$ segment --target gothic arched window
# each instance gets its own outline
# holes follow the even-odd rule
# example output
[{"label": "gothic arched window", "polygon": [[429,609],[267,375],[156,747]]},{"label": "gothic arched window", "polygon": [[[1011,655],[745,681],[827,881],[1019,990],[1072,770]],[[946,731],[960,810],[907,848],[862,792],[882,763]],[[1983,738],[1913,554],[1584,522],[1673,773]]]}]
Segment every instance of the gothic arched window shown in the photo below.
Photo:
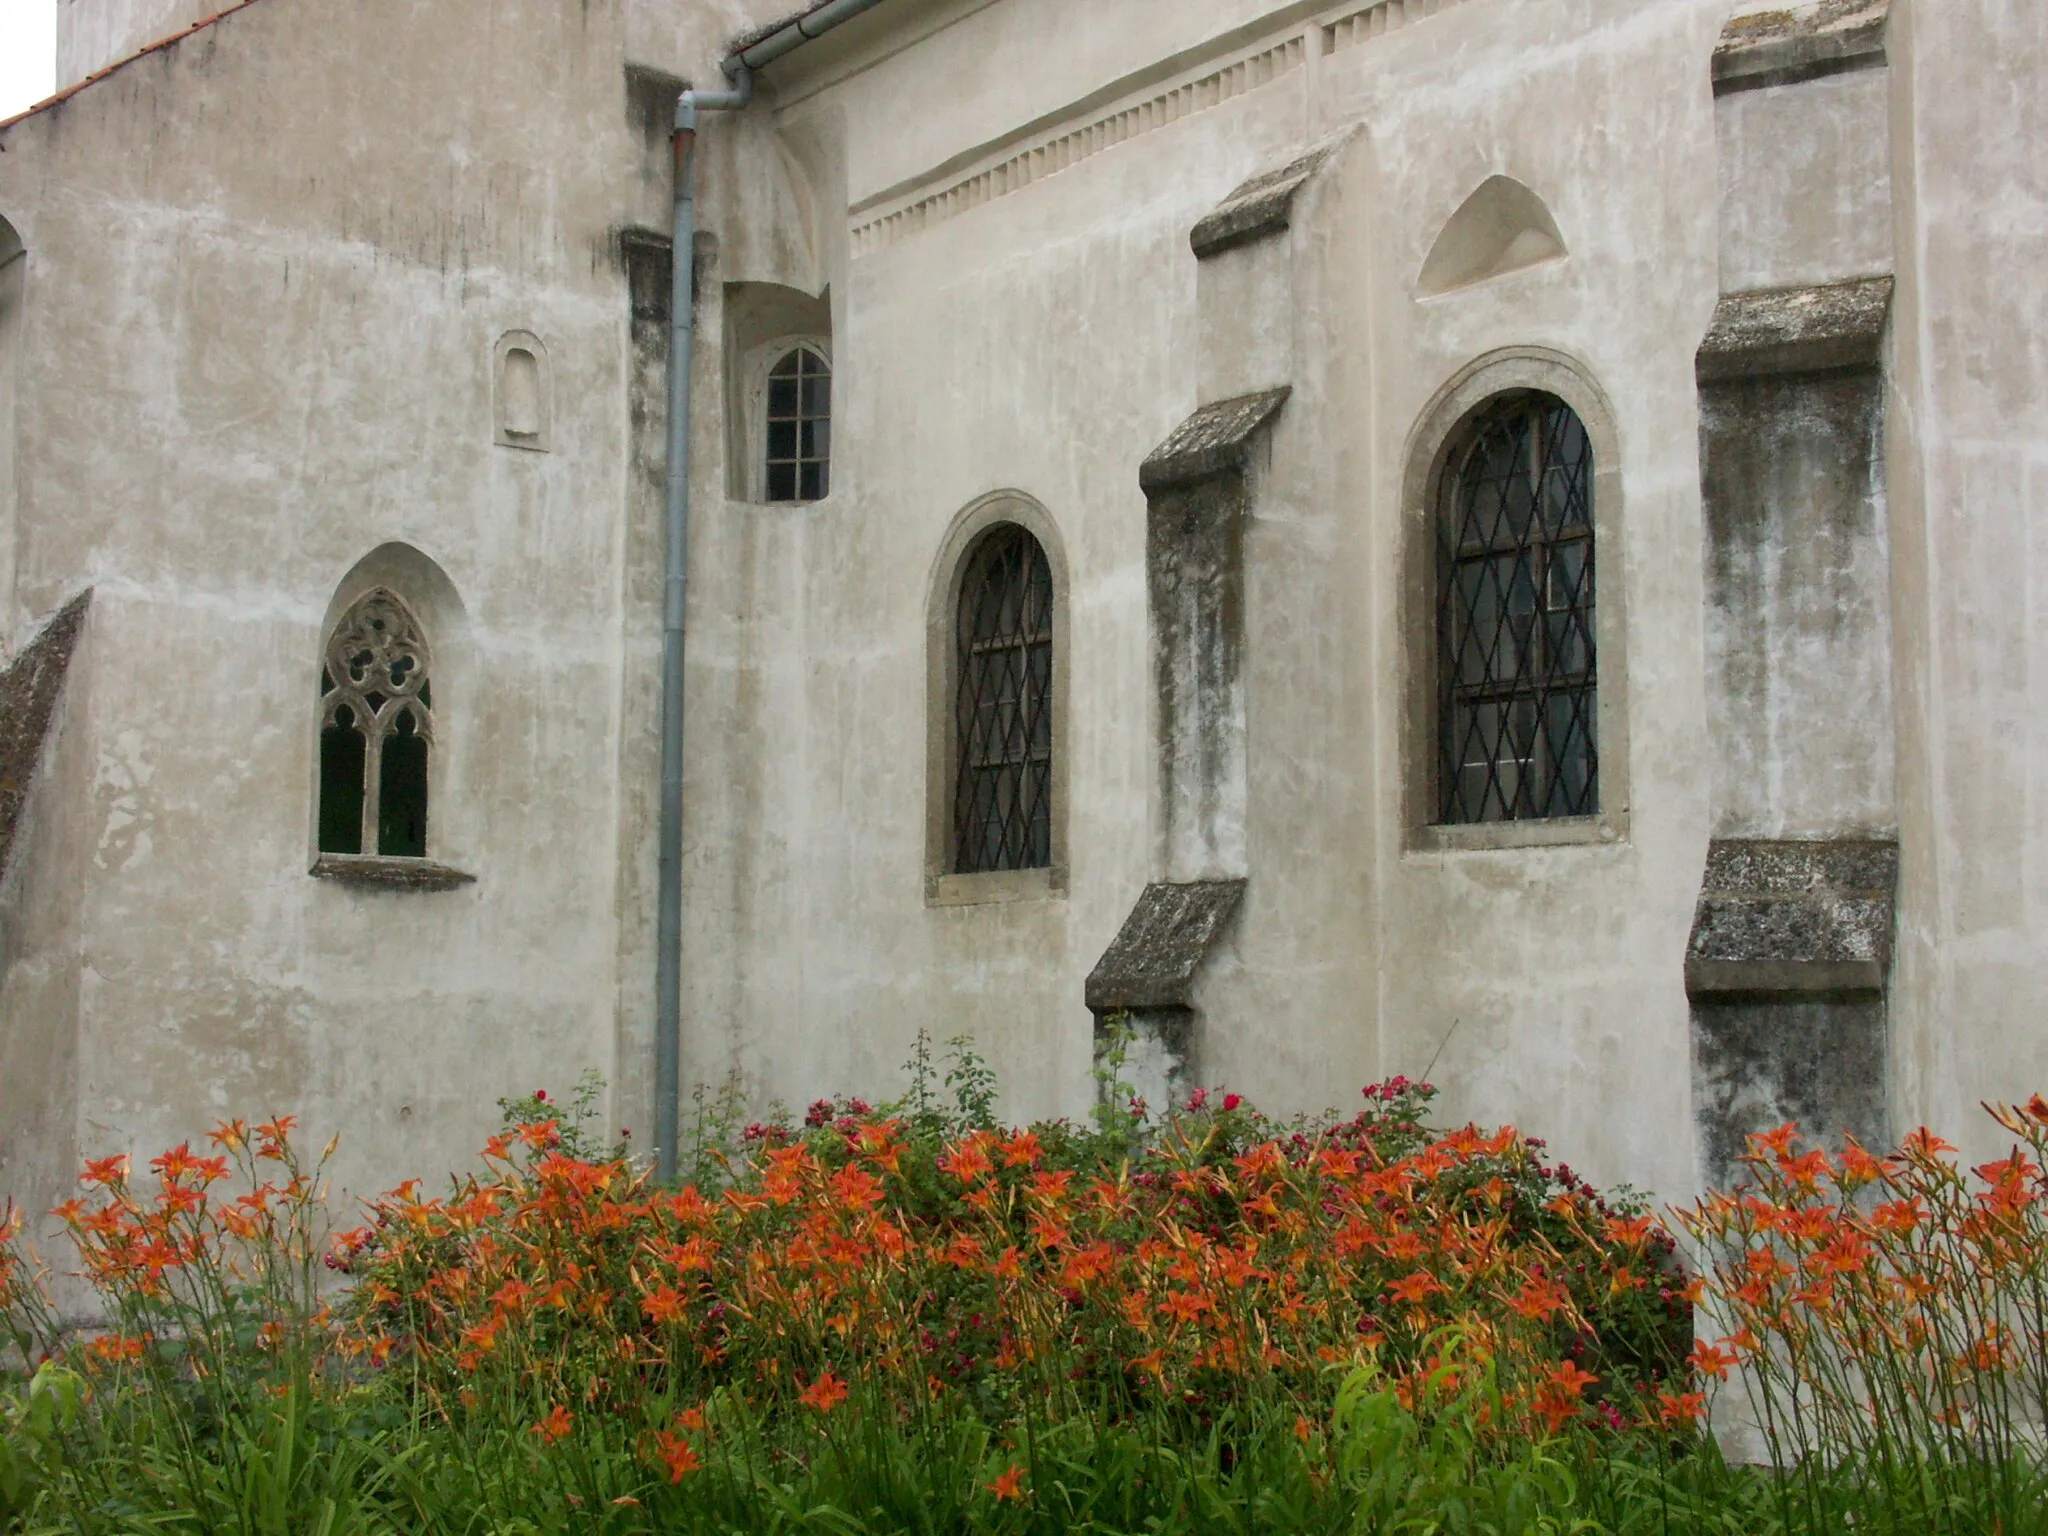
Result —
[{"label": "gothic arched window", "polygon": [[765,499],[770,502],[804,502],[824,499],[830,490],[831,370],[823,356],[810,346],[798,346],[781,357],[768,373],[765,418]]},{"label": "gothic arched window", "polygon": [[1599,810],[1594,537],[1594,462],[1587,431],[1572,408],[1552,394],[1521,390],[1496,396],[1479,407],[1455,434],[1435,494],[1439,823],[1464,824],[1594,815]]},{"label": "gothic arched window", "polygon": [[379,587],[365,594],[346,611],[327,642],[320,679],[321,722],[318,848],[323,853],[425,858],[426,852],[429,770],[433,731],[429,649],[422,628],[407,606],[391,591]]},{"label": "gothic arched window", "polygon": [[955,625],[954,739],[957,755],[953,786],[953,872],[962,874],[1050,867],[1052,860],[1054,589],[1049,561],[1037,539],[1017,524],[1001,523],[988,530],[967,552]]}]

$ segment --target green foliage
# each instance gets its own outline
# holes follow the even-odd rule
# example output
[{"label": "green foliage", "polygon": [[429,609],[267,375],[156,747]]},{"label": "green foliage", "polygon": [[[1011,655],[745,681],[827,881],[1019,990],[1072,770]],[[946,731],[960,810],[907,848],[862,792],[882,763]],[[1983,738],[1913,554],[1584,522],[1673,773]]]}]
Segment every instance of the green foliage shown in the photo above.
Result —
[{"label": "green foliage", "polygon": [[17,1516],[29,1508],[48,1485],[62,1450],[62,1440],[77,1422],[85,1390],[79,1374],[52,1361],[44,1362],[20,1391],[0,1409],[0,1515]]},{"label": "green foliage", "polygon": [[[566,1156],[592,1161],[623,1158],[630,1152],[630,1132],[624,1130],[616,1141],[608,1140],[603,1132],[603,1116],[598,1106],[607,1086],[605,1078],[593,1068],[582,1071],[565,1102],[550,1097],[545,1087],[529,1096],[497,1099],[503,1125],[510,1130],[551,1123],[559,1133],[559,1145]],[[700,1128],[704,1125],[705,1104],[699,1087]]]}]

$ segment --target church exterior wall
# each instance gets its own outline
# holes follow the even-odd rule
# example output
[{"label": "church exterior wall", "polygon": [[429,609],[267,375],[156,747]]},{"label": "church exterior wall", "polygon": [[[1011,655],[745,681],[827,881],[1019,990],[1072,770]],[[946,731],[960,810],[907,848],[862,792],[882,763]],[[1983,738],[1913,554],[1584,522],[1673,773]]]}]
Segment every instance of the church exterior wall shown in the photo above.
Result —
[{"label": "church exterior wall", "polygon": [[[1893,1],[1888,66],[1716,97],[1711,66],[1731,0],[1401,0],[1386,6],[1213,0],[893,0],[769,70],[757,105],[702,127],[685,805],[684,1084],[739,1080],[751,1105],[889,1090],[918,1033],[975,1036],[1019,1117],[1086,1112],[1096,1029],[1084,983],[1153,881],[1247,882],[1194,991],[1195,1066],[1279,1111],[1348,1104],[1368,1078],[1429,1074],[1454,1115],[1524,1122],[1589,1175],[1681,1194],[1697,1177],[1697,1041],[1686,959],[1713,839],[1899,838],[1899,956],[1884,999],[1854,1005],[1885,1059],[1853,1064],[1894,1120],[1960,1130],[1975,1098],[2031,1091],[2048,1061],[2030,1009],[2048,960],[2034,907],[2029,600],[2044,388],[2038,143],[2048,23],[2014,0]],[[47,1183],[75,1151],[176,1140],[218,1115],[286,1108],[344,1136],[351,1185],[462,1164],[505,1095],[606,1071],[614,1124],[650,1128],[669,108],[681,77],[710,81],[723,44],[775,5],[259,2],[0,133],[0,209],[27,245],[12,639],[92,584],[93,614],[3,920],[40,912],[0,1004],[35,1016],[74,1128],[0,1146]],[[1604,785],[1600,816],[1571,827],[1430,829],[1417,690],[1434,645],[1417,601],[1421,486],[1468,380],[1563,380],[1601,443]],[[934,595],[961,515],[1002,492],[1040,507],[1064,586],[1063,861],[1045,879],[954,888],[931,878]],[[1801,387],[1733,386],[1704,407],[1698,354],[1726,294],[1897,273],[1886,348],[1843,408],[1884,443],[1881,477],[1840,493],[1840,558],[1763,519],[1740,525],[1767,562],[1806,553],[1844,584],[1840,619],[1724,560],[1702,481],[1701,422],[1785,481],[1825,482]],[[369,891],[312,877],[317,658],[346,582],[372,552],[435,643],[433,857],[477,877],[454,891]],[[1245,459],[1234,717],[1211,724],[1242,761],[1202,839],[1182,839],[1165,781],[1145,458],[1201,405],[1287,388]],[[831,316],[832,494],[808,505],[749,501],[740,348],[774,306]],[[1551,218],[1562,253],[1423,293],[1445,227],[1493,177],[1508,177]],[[1189,232],[1243,182],[1320,152],[1271,236],[1197,256]],[[530,332],[546,357],[547,452],[506,443],[495,373],[509,332]]]},{"label": "church exterior wall", "polygon": [[56,88],[60,90],[222,9],[227,0],[56,0]]},{"label": "church exterior wall", "polygon": [[[622,717],[626,304],[617,228],[633,219],[640,144],[622,89],[623,21],[618,7],[273,4],[252,6],[4,131],[0,200],[29,250],[28,325],[19,429],[20,542],[8,623],[18,639],[83,585],[95,586],[86,672],[70,686],[54,772],[37,797],[56,852],[17,871],[33,902],[68,905],[34,999],[18,965],[6,991],[10,1032],[32,1020],[75,1065],[69,1125],[47,1137],[9,1116],[7,1163],[39,1188],[79,1150],[146,1149],[201,1132],[218,1116],[297,1111],[317,1140],[343,1132],[338,1174],[351,1186],[464,1164],[497,1118],[491,1100],[614,1064],[621,736],[654,725]],[[337,588],[366,555],[396,544],[449,595],[397,585],[429,622],[438,720],[429,852],[477,879],[453,892],[367,890],[312,877],[319,657]],[[493,346],[511,329],[543,337],[553,381],[549,452],[494,443]],[[701,17],[718,39],[746,18]]]},{"label": "church exterior wall", "polygon": [[[1154,868],[1155,804],[1138,462],[1194,405],[1227,389],[1292,384],[1246,536],[1249,886],[1235,939],[1206,984],[1204,1069],[1282,1109],[1340,1101],[1371,1075],[1434,1067],[1455,1112],[1530,1118],[1595,1166],[1670,1188],[1687,1183],[1685,1002],[1678,965],[1705,850],[1704,764],[1676,744],[1695,736],[1701,703],[1700,542],[1692,357],[1715,295],[1715,144],[1705,67],[1722,19],[1696,6],[1462,7],[1328,56],[963,212],[848,257],[842,311],[848,491],[802,517],[828,581],[803,607],[812,666],[851,651],[835,693],[797,714],[821,734],[808,801],[853,819],[790,884],[814,901],[809,924],[760,924],[740,952],[781,978],[817,977],[784,1026],[831,1082],[864,1083],[905,1053],[915,1027],[975,1029],[1030,1113],[1084,1107],[1089,1030],[1079,986]],[[1402,792],[1401,504],[1411,435],[1433,394],[1475,357],[1521,345],[1575,356],[1616,405],[1622,449],[1628,610],[1680,617],[1629,632],[1634,758],[1629,838],[1610,844],[1438,855],[1409,849]],[[925,570],[952,514],[980,494],[1006,485],[1030,491],[1060,523],[1074,582],[1071,887],[1065,901],[930,910],[918,890],[917,737]],[[917,81],[987,64],[1005,27],[1053,36],[1096,25],[1054,3],[1001,6],[783,111],[794,132],[814,115],[844,111],[849,202],[960,151],[960,137],[1048,112],[1080,94],[1076,80],[1010,79],[933,104],[950,152],[904,142],[933,129]],[[1241,180],[1354,123],[1354,145],[1322,173],[1289,235],[1292,307],[1275,316],[1285,343],[1231,330],[1231,302],[1204,316],[1186,232]],[[1553,201],[1574,253],[1558,267],[1420,306],[1411,287],[1431,240],[1467,192],[1504,165]],[[1220,34],[1257,17],[1216,6],[1181,36]],[[1077,75],[1120,63],[1114,25]],[[1628,136],[1593,131],[1613,114],[1657,114]]]}]

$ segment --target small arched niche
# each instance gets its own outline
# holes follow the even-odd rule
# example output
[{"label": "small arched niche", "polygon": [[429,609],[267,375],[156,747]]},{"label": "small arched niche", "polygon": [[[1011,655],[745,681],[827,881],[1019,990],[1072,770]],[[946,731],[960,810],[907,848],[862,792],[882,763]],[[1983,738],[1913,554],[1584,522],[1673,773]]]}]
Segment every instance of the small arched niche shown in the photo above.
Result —
[{"label": "small arched niche", "polygon": [[494,366],[495,442],[499,445],[544,452],[551,447],[552,382],[547,350],[539,337],[528,330],[507,331],[496,344]]},{"label": "small arched niche", "polygon": [[1417,290],[1422,298],[1437,297],[1562,259],[1570,254],[1553,216],[1543,200],[1525,184],[1505,175],[1493,175],[1474,191],[1452,216],[1438,236],[1422,268]]}]

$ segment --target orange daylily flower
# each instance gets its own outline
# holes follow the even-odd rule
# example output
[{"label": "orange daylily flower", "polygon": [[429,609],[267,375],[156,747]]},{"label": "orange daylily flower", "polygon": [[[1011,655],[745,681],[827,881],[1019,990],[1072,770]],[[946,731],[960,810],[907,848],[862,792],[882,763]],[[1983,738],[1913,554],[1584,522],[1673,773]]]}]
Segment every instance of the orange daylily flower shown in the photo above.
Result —
[{"label": "orange daylily flower", "polygon": [[812,1384],[799,1393],[799,1401],[821,1413],[828,1413],[848,1396],[847,1384],[827,1369],[820,1374]]},{"label": "orange daylily flower", "polygon": [[1699,1421],[1705,1410],[1705,1394],[1698,1392],[1676,1394],[1661,1390],[1657,1395],[1661,1423],[1680,1429],[1690,1428]]},{"label": "orange daylily flower", "polygon": [[671,1484],[680,1484],[685,1476],[699,1469],[700,1463],[694,1446],[678,1431],[660,1433],[656,1438],[657,1458],[668,1472]]},{"label": "orange daylily flower", "polygon": [[1420,1306],[1429,1295],[1446,1292],[1447,1288],[1433,1275],[1426,1271],[1418,1271],[1386,1286],[1387,1291],[1401,1301],[1412,1306]]}]

